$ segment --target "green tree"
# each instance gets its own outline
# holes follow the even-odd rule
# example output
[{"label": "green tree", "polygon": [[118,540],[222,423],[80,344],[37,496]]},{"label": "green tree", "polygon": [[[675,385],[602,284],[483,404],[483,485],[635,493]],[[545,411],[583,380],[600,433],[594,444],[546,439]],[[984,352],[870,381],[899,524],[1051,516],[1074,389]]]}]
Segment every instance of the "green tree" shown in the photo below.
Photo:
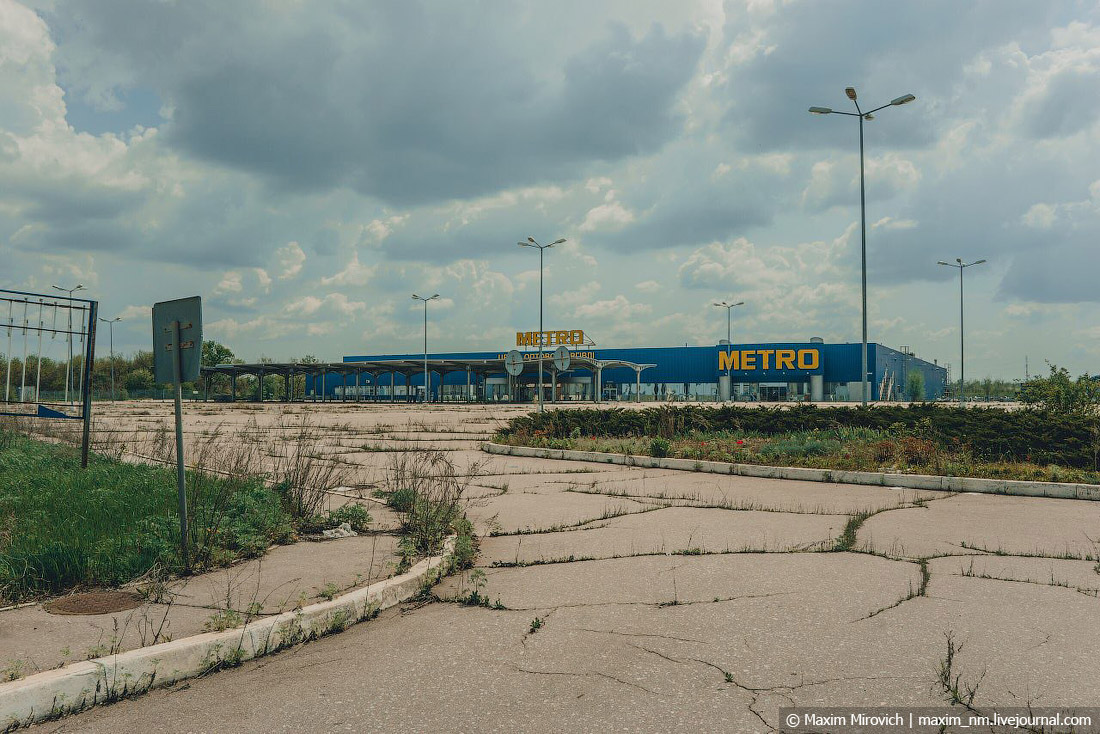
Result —
[{"label": "green tree", "polygon": [[128,391],[143,390],[149,390],[154,388],[154,376],[150,370],[143,368],[139,368],[129,372],[125,379],[125,386]]},{"label": "green tree", "polygon": [[923,372],[918,370],[914,370],[908,374],[906,382],[906,391],[909,401],[914,402],[918,402],[926,400],[925,384]]},{"label": "green tree", "polygon": [[210,341],[204,340],[202,346],[201,365],[211,367],[221,364],[230,364],[235,358],[234,353],[227,347],[215,341]]},{"label": "green tree", "polygon": [[1094,413],[1100,404],[1100,381],[1086,373],[1074,380],[1066,369],[1047,362],[1051,374],[1046,377],[1037,377],[1023,383],[1019,392],[1020,400],[1025,404],[1063,414],[1083,414]]}]

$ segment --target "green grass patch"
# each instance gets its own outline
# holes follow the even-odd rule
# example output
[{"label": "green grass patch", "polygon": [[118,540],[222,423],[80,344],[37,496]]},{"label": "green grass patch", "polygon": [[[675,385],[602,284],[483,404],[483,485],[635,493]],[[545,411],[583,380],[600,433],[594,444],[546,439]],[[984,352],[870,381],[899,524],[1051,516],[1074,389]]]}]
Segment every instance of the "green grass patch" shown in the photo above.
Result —
[{"label": "green grass patch", "polygon": [[1100,472],[1091,467],[1076,467],[1053,463],[1038,463],[1033,456],[996,458],[968,443],[944,440],[929,431],[902,425],[887,427],[839,426],[772,433],[759,430],[692,430],[667,438],[640,436],[609,437],[596,435],[560,437],[502,432],[494,438],[498,441],[516,445],[686,459],[693,460],[854,471],[864,471],[1089,484],[1100,484]]},{"label": "green grass patch", "polygon": [[[155,568],[170,573],[180,570],[178,505],[175,472],[169,468],[127,463],[92,454],[87,469],[80,469],[79,450],[67,445],[43,442],[0,428],[4,440],[0,441],[0,599],[10,601],[63,592],[76,587],[113,586],[133,580]],[[227,564],[239,558],[259,556],[273,543],[291,542],[295,530],[278,494],[265,488],[259,478],[222,478],[190,472],[187,477],[192,560],[196,568]]]}]

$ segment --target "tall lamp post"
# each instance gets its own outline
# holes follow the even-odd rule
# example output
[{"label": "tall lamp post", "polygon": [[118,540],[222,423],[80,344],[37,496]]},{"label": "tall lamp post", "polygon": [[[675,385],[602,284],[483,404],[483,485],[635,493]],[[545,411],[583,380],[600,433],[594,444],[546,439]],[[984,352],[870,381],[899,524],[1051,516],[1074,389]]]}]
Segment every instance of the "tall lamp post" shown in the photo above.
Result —
[{"label": "tall lamp post", "polygon": [[[65,402],[69,402],[69,391],[71,380],[73,355],[72,350],[72,309],[70,304],[68,310],[68,363],[66,373]],[[55,285],[51,286],[55,289],[69,294],[69,298],[72,299],[72,294],[77,291],[85,289],[82,284],[77,284],[74,288],[68,289]]]},{"label": "tall lamp post", "polygon": [[111,400],[115,401],[115,367],[113,357],[113,324],[121,320],[121,317],[117,317],[113,319],[98,318],[99,320],[109,324],[110,365],[111,383]]},{"label": "tall lamp post", "polygon": [[[717,307],[723,307],[727,309],[727,350],[731,343],[731,313],[733,307],[744,305],[743,301],[735,303],[730,303],[723,301],[721,302],[715,302],[713,305]],[[728,389],[730,393],[730,397],[732,397],[732,390],[731,367],[727,362],[727,373]]]},{"label": "tall lamp post", "polygon": [[543,274],[544,250],[565,242],[564,237],[546,245],[541,245],[529,236],[526,242],[518,242],[517,246],[535,248],[539,250],[540,257],[539,314],[538,365],[538,411],[543,413],[543,341],[544,337],[543,326]]},{"label": "tall lamp post", "polygon": [[430,389],[428,365],[427,330],[427,306],[428,302],[439,298],[439,294],[435,294],[429,298],[421,297],[414,293],[411,298],[424,302],[424,379],[425,403],[430,402]]},{"label": "tall lamp post", "polygon": [[964,323],[963,300],[963,272],[965,268],[984,263],[987,261],[983,259],[970,263],[964,263],[961,258],[956,258],[956,263],[950,263],[942,261],[938,261],[939,265],[957,268],[959,273],[960,305],[960,367],[959,398],[960,406],[965,408],[965,384],[964,361],[965,350],[964,343]]},{"label": "tall lamp post", "polygon": [[873,120],[873,113],[890,106],[900,106],[916,100],[915,96],[911,94],[901,96],[884,105],[865,112],[858,105],[856,89],[847,86],[845,93],[855,106],[857,113],[837,111],[826,107],[810,107],[809,112],[820,115],[831,114],[838,114],[857,117],[859,125],[860,166],[861,240],[862,306],[862,342],[861,357],[862,375],[861,379],[862,405],[866,407],[869,397],[868,366],[867,299],[866,218],[864,155],[864,120]]}]

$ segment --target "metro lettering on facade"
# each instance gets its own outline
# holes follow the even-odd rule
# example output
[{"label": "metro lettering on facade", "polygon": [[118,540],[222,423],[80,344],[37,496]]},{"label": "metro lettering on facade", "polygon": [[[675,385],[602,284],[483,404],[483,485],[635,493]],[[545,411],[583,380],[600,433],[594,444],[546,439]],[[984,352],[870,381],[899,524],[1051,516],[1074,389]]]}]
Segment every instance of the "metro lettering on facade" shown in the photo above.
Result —
[{"label": "metro lettering on facade", "polygon": [[584,345],[590,343],[586,338],[583,330],[554,330],[540,332],[536,331],[516,332],[516,346],[521,347],[533,346],[576,345]]},{"label": "metro lettering on facade", "polygon": [[821,357],[819,349],[772,349],[745,349],[719,352],[718,367],[719,371],[729,370],[739,372],[783,370],[812,372],[821,368]]}]

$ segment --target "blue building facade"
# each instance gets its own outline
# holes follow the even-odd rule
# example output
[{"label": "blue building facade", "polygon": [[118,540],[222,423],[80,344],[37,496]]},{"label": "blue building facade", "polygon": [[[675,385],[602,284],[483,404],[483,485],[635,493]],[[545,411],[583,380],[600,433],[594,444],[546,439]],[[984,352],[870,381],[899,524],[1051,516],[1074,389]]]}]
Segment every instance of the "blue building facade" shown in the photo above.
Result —
[{"label": "blue building facade", "polygon": [[[552,350],[545,350],[544,400],[593,400],[598,385],[601,400],[666,400],[859,401],[860,393],[861,343],[828,344],[814,340],[806,342],[669,347],[601,348],[586,346],[573,350],[573,354],[602,362],[623,361],[651,366],[638,374],[632,367],[607,367],[597,380],[593,370],[579,367],[556,375],[551,369]],[[907,386],[913,374],[920,373],[925,400],[942,398],[947,386],[947,369],[908,353],[873,343],[867,346],[872,400],[909,399]],[[502,365],[472,377],[464,368],[440,373],[434,366],[429,373],[431,400],[529,401],[534,398],[537,380],[526,373],[518,378],[510,378]],[[379,372],[376,366],[370,374],[356,375],[357,384],[348,385],[346,376],[331,374],[324,379],[323,394],[332,399],[423,399],[424,373]],[[428,353],[429,360],[501,360],[507,352]],[[344,356],[343,363],[423,360],[423,353]],[[307,382],[307,394],[319,394],[320,378]],[[528,361],[538,353],[529,349],[524,358]]]}]

